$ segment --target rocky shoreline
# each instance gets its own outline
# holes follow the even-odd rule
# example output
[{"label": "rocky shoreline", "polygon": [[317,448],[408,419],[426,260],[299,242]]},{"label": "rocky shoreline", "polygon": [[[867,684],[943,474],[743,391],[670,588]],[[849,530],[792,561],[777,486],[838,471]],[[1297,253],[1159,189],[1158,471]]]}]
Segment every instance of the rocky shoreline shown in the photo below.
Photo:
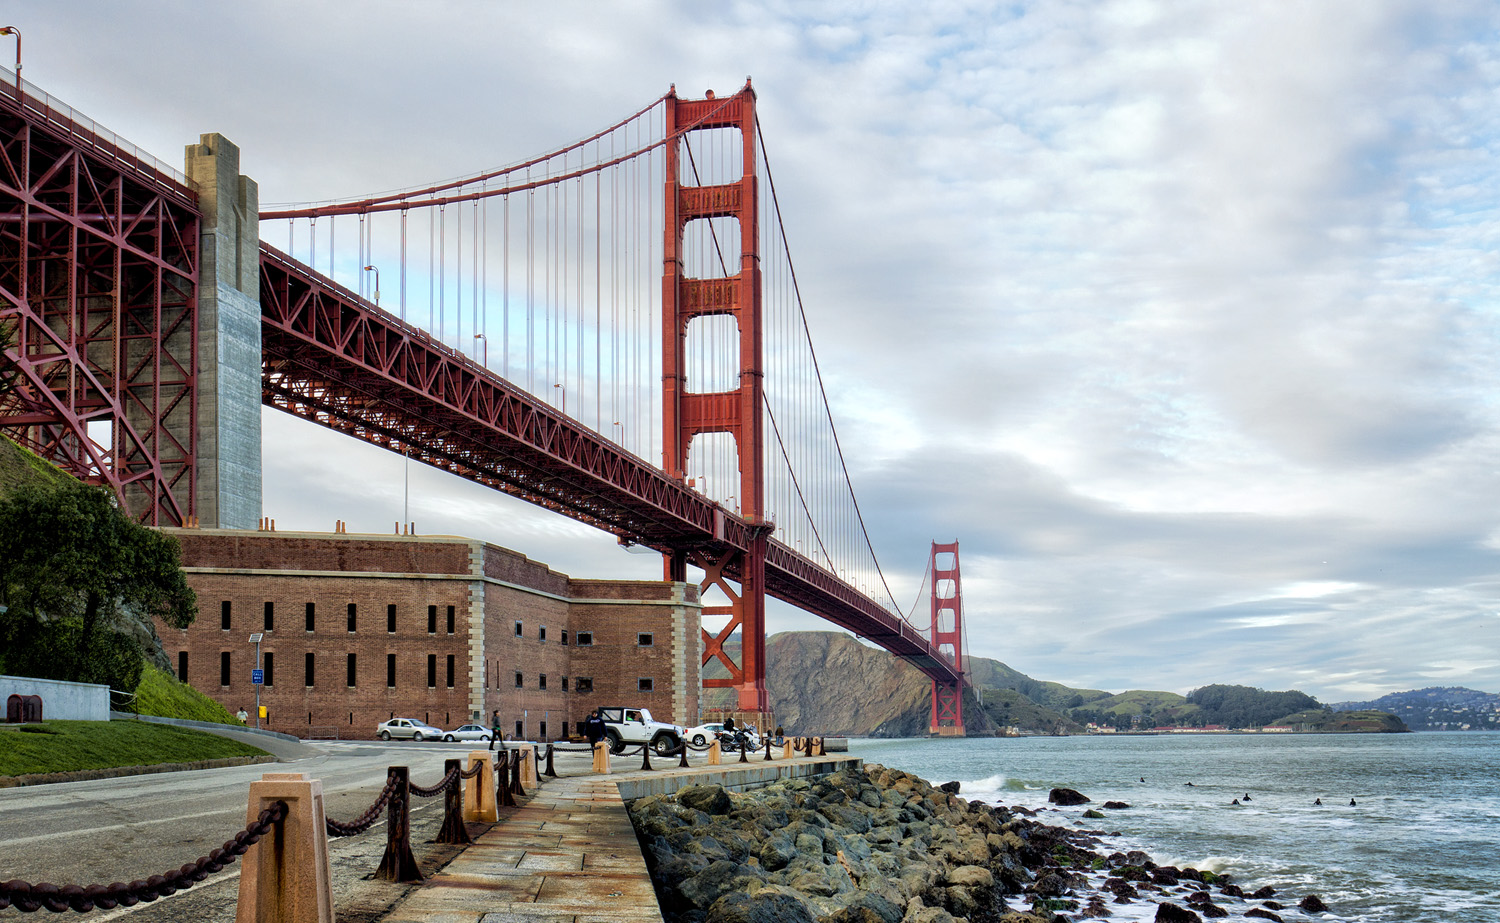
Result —
[{"label": "rocky shoreline", "polygon": [[1311,919],[1327,909],[1314,894],[1283,905],[1269,886],[1250,893],[1226,877],[1191,869],[1159,866],[1143,853],[1100,853],[1102,832],[1045,825],[1026,808],[995,807],[958,797],[958,782],[935,787],[913,774],[871,764],[809,780],[787,780],[745,793],[728,792],[718,785],[687,786],[673,795],[642,797],[628,805],[667,923],[1048,923],[1117,916],[1135,920],[1198,921],[1207,918],[1282,920]]}]

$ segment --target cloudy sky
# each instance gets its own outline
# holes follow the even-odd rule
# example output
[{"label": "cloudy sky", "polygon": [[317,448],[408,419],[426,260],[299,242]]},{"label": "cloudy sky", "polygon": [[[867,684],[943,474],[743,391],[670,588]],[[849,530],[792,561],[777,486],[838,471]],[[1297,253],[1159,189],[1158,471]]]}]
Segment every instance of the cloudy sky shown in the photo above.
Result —
[{"label": "cloudy sky", "polygon": [[[1041,678],[1100,689],[1189,689],[1216,681],[1304,691],[1331,702],[1438,684],[1500,691],[1500,433],[1496,242],[1500,229],[1500,8],[1485,2],[852,2],[235,2],[20,0],[2,14],[23,30],[27,78],[170,163],[203,131],[236,141],[266,203],[347,196],[476,172],[558,147],[632,113],[675,83],[684,96],[733,92],[751,75],[805,302],[866,519],[897,598],[915,595],[931,540],[960,540],[969,649]],[[266,411],[266,511],[281,527],[388,531],[402,509],[402,460]],[[623,553],[611,538],[422,469],[411,471],[411,516],[424,531],[475,535],[581,577],[659,577],[659,558]],[[777,609],[772,630],[824,624]]]}]

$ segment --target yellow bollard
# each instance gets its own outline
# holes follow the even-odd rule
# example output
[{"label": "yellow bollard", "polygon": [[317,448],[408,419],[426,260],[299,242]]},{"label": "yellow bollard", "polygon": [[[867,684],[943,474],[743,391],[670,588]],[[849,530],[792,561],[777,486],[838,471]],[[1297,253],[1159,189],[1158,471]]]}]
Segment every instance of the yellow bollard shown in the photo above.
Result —
[{"label": "yellow bollard", "polygon": [[823,756],[825,755],[823,743],[823,738],[819,737],[814,738],[812,743],[813,747],[813,755],[818,756]]},{"label": "yellow bollard", "polygon": [[478,763],[483,767],[476,777],[464,780],[464,807],[463,816],[465,822],[498,823],[498,810],[494,774],[493,751],[471,751],[469,755],[469,769]]},{"label": "yellow bollard", "polygon": [[321,780],[309,779],[300,773],[268,773],[250,784],[246,823],[257,820],[261,811],[280,799],[289,806],[286,819],[243,855],[235,923],[335,923]]},{"label": "yellow bollard", "polygon": [[708,752],[708,765],[721,765],[721,745],[719,740],[715,739],[710,745]]},{"label": "yellow bollard", "polygon": [[523,787],[529,791],[538,784],[538,778],[536,770],[535,749],[533,744],[527,743],[519,745],[515,748],[520,750],[522,754],[521,765],[521,779]]},{"label": "yellow bollard", "polygon": [[783,743],[783,758],[788,759],[793,759],[796,754],[794,742],[790,739],[785,739]]},{"label": "yellow bollard", "polygon": [[597,773],[610,773],[610,756],[607,741],[602,740],[594,744],[593,771]]}]

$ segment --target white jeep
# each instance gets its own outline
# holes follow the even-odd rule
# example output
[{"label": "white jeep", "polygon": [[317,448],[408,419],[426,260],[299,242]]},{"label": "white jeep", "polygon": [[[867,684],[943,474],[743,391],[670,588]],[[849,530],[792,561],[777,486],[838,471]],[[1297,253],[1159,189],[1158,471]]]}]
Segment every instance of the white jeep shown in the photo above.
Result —
[{"label": "white jeep", "polygon": [[659,755],[665,755],[675,750],[682,742],[685,730],[680,726],[654,721],[648,709],[631,707],[607,706],[599,708],[605,724],[605,736],[611,751],[619,755],[629,745],[648,744]]}]

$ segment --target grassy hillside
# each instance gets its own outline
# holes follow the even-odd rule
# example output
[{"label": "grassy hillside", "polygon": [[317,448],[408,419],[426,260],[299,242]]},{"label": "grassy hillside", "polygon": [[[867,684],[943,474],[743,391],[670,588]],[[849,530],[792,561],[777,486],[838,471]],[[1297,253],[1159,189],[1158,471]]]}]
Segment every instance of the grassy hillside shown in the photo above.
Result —
[{"label": "grassy hillside", "polygon": [[0,776],[178,763],[243,756],[260,756],[266,754],[257,748],[223,737],[178,727],[135,721],[91,722],[79,721],[49,721],[38,725],[0,726]]},{"label": "grassy hillside", "polygon": [[1399,718],[1389,713],[1371,710],[1336,712],[1325,709],[1310,709],[1280,718],[1275,724],[1297,728],[1301,730],[1329,733],[1370,732],[1398,733],[1409,730]]},{"label": "grassy hillside", "polygon": [[7,437],[0,435],[0,495],[6,494],[22,484],[52,485],[69,483],[75,479],[23,447],[17,445]]},{"label": "grassy hillside", "polygon": [[139,714],[240,726],[240,722],[216,701],[204,695],[189,685],[179,681],[169,673],[147,664],[136,692],[135,711]]}]

